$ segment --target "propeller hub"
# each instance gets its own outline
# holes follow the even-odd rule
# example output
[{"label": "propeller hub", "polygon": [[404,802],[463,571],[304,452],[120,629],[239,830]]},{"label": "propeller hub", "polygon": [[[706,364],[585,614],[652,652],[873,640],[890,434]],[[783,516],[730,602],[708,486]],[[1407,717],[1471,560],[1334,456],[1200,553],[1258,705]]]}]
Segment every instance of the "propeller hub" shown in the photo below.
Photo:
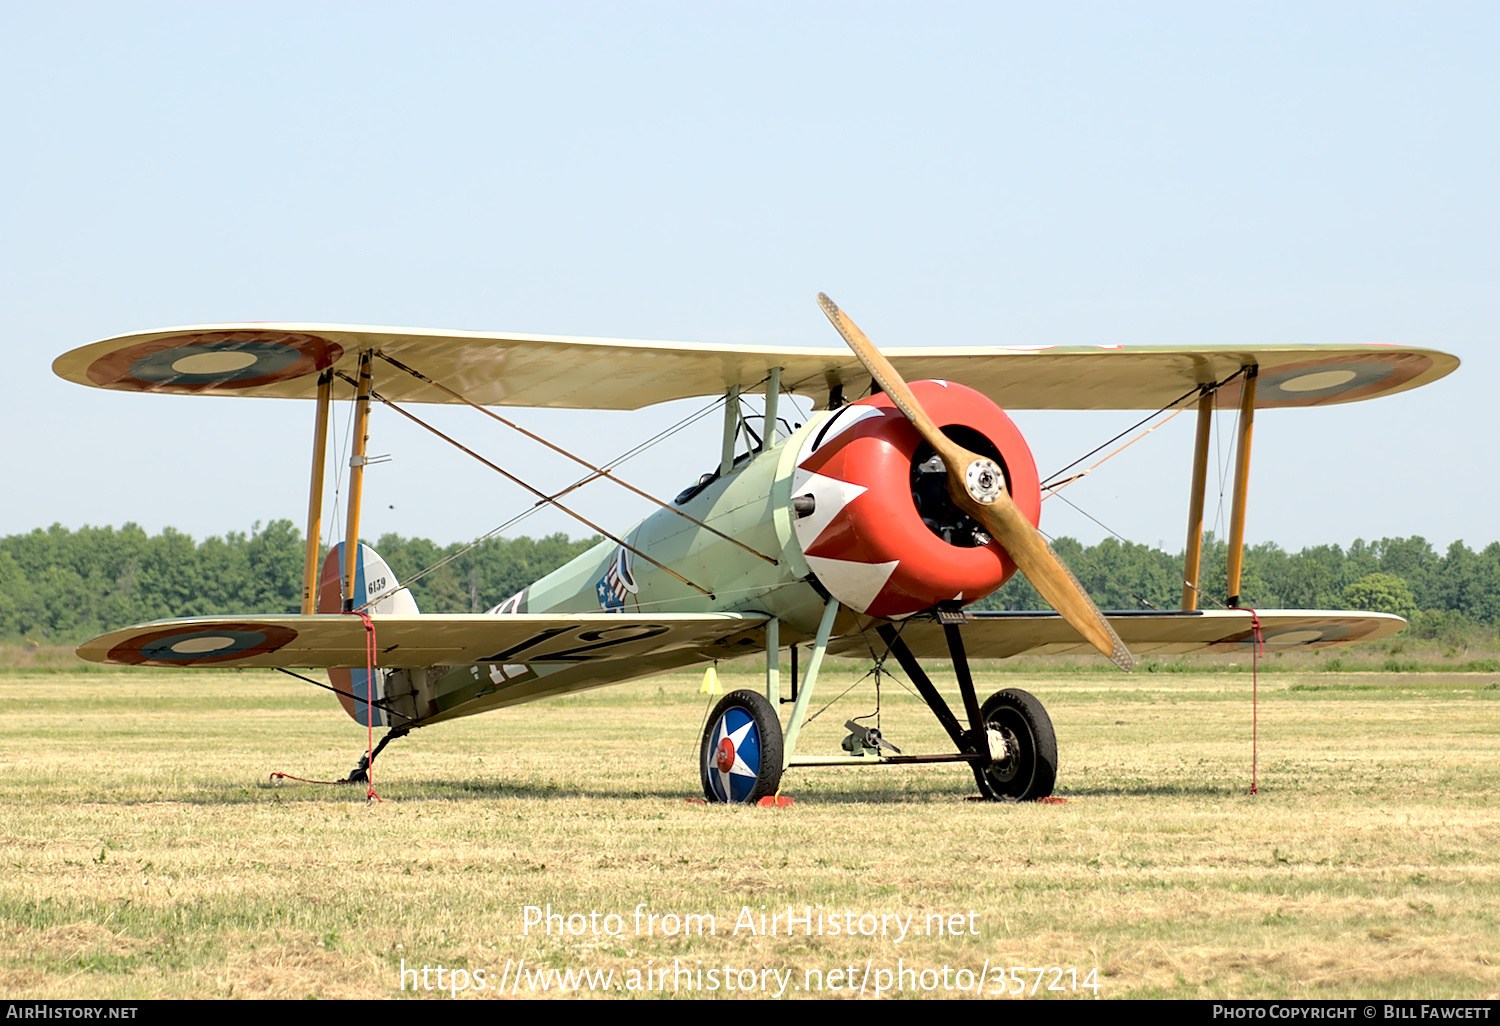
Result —
[{"label": "propeller hub", "polygon": [[986,505],[994,503],[1005,490],[1005,479],[1000,467],[992,460],[981,457],[971,462],[966,471],[965,482],[968,493],[975,500]]},{"label": "propeller hub", "polygon": [[[1040,594],[1081,637],[1128,671],[1132,660],[1123,642],[1083,588],[1036,529],[1034,519],[1029,520],[1009,498],[1004,474],[998,464],[947,438],[937,423],[932,420],[895,368],[868,339],[825,295],[819,294],[820,305],[867,371],[925,442],[932,447],[950,468],[949,491],[954,502],[962,508],[970,500],[968,511],[1002,548]],[[960,492],[957,469],[963,459],[964,488]]]}]

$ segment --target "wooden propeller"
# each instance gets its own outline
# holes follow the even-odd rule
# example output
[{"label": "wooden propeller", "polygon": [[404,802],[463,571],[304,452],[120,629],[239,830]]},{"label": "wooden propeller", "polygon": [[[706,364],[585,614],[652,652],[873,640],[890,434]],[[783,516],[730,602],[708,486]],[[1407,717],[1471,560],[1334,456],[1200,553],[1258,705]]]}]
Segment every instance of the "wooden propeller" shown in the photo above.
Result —
[{"label": "wooden propeller", "polygon": [[943,461],[946,469],[949,494],[957,506],[983,526],[1000,544],[1041,597],[1087,640],[1125,671],[1133,669],[1133,657],[1086,592],[1043,537],[1018,508],[1007,491],[1003,470],[992,460],[971,452],[952,440],[929,417],[903,379],[864,334],[825,294],[818,294],[819,305],[877,383]]}]

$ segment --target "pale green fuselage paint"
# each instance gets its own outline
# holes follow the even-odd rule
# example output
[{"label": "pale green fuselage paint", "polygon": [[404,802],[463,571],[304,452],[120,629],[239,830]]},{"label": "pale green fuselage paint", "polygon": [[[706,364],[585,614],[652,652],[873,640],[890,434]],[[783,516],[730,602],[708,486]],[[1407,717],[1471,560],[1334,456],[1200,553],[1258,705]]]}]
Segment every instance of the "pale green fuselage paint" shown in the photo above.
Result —
[{"label": "pale green fuselage paint", "polygon": [[[826,599],[808,581],[811,572],[793,531],[792,479],[803,441],[829,414],[818,413],[779,446],[739,456],[729,474],[714,480],[680,507],[682,512],[777,560],[772,564],[670,510],[661,509],[619,538],[712,593],[712,599],[639,556],[626,552],[626,562],[635,590],[624,594],[621,612],[638,613],[764,612],[778,618],[797,635],[815,633]],[[527,588],[519,613],[596,613],[605,607],[598,590],[618,560],[620,546],[606,540]]]},{"label": "pale green fuselage paint", "polygon": [[[779,619],[778,647],[815,636],[828,599],[815,585],[793,529],[792,484],[798,456],[807,438],[829,414],[819,412],[780,445],[741,455],[732,468],[678,508],[690,516],[775,559],[774,565],[668,509],[660,510],[618,537],[709,592],[711,598],[635,554],[626,553],[626,567],[632,590],[625,589],[617,612],[648,615],[663,613],[759,613]],[[387,694],[409,691],[424,696],[419,722],[430,723],[576,690],[574,675],[584,669],[566,663],[521,665],[503,662],[399,672],[386,685]],[[620,558],[620,546],[607,539],[542,579],[500,607],[504,612],[537,614],[598,613],[607,608],[599,590]],[[702,657],[687,649],[680,653],[681,666],[701,662]],[[670,665],[642,672],[660,672]]]}]

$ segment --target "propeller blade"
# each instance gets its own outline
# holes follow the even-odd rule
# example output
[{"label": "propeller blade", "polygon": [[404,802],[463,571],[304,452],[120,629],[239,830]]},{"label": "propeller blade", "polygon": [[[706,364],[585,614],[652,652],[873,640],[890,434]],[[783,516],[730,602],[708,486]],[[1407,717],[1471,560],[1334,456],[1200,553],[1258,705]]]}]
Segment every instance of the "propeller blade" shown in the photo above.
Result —
[{"label": "propeller blade", "polygon": [[965,504],[956,493],[951,476],[949,486],[957,504],[972,516],[996,538],[1027,579],[1044,599],[1089,642],[1119,667],[1127,672],[1133,669],[1133,657],[1086,591],[1037,529],[1027,520],[1006,493],[1001,501],[987,505],[975,502]]},{"label": "propeller blade", "polygon": [[997,540],[1041,597],[1088,641],[1124,670],[1133,669],[1133,657],[1087,593],[1036,528],[1022,514],[1005,488],[1003,473],[995,462],[972,452],[947,437],[925,411],[903,379],[867,337],[824,293],[818,296],[819,305],[870,374],[943,461],[947,471],[949,493],[956,504],[976,520]]}]

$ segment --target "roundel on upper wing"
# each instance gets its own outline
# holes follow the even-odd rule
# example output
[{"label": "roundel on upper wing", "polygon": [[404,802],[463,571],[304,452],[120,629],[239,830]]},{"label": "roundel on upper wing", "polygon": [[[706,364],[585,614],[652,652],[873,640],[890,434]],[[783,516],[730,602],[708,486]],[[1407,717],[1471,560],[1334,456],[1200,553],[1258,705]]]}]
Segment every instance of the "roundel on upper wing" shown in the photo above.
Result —
[{"label": "roundel on upper wing", "polygon": [[134,665],[175,666],[209,665],[230,660],[247,658],[276,651],[297,637],[297,632],[282,626],[248,622],[216,624],[210,627],[179,626],[134,637],[111,649],[108,660]]},{"label": "roundel on upper wing", "polygon": [[[1352,401],[1396,389],[1422,374],[1432,366],[1431,357],[1420,353],[1396,352],[1387,353],[1374,352],[1312,360],[1262,371],[1256,379],[1256,408],[1309,406]],[[1242,380],[1237,378],[1219,390],[1219,402],[1227,404],[1238,402],[1242,387]]]},{"label": "roundel on upper wing", "polygon": [[270,384],[322,371],[336,362],[343,353],[342,347],[324,338],[305,333],[255,329],[199,332],[125,346],[94,361],[85,373],[95,385],[139,390],[177,392],[232,391]]}]

